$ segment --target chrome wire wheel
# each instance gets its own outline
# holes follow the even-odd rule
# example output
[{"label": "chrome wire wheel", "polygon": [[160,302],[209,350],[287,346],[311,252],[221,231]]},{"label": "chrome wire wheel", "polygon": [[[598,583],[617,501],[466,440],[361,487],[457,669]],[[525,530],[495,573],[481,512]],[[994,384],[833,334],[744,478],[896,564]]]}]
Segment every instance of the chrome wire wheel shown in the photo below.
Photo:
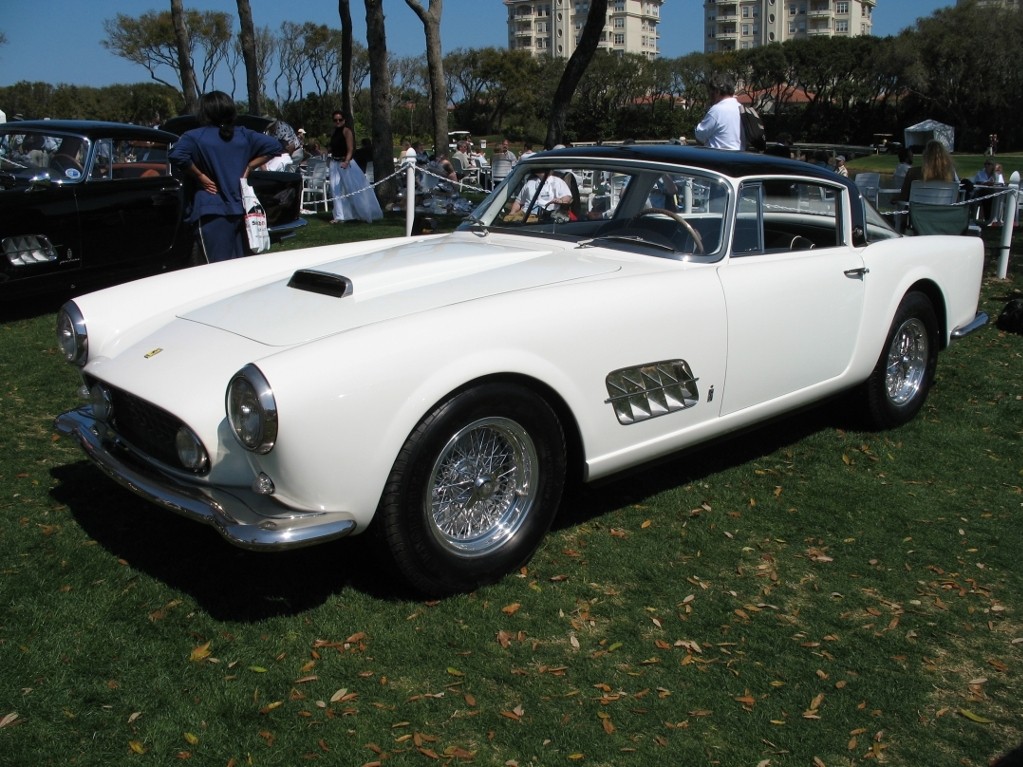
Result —
[{"label": "chrome wire wheel", "polygon": [[533,440],[525,428],[513,420],[499,417],[488,417],[469,423],[453,435],[438,455],[430,473],[424,507],[428,527],[442,548],[461,557],[480,557],[499,549],[513,539],[529,516],[536,502],[539,459]]},{"label": "chrome wire wheel", "polygon": [[928,331],[923,321],[916,317],[910,317],[900,326],[894,335],[888,350],[885,379],[885,384],[889,400],[896,405],[902,405],[912,400],[919,392],[926,375],[930,356]]}]

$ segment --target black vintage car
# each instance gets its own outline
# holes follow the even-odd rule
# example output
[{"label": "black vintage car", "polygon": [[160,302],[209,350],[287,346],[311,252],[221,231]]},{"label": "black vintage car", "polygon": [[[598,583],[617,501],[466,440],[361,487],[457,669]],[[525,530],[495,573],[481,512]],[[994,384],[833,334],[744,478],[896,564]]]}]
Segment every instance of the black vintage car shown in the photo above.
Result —
[{"label": "black vintage car", "polygon": [[[40,120],[0,123],[0,301],[5,302],[45,292],[74,290],[126,281],[141,276],[190,264],[194,260],[192,228],[183,221],[185,191],[182,181],[173,175],[166,155],[178,135],[167,131],[128,124],[94,121]],[[296,173],[255,172],[249,177],[268,214],[272,239],[283,239],[305,223],[299,216],[302,177]]]}]

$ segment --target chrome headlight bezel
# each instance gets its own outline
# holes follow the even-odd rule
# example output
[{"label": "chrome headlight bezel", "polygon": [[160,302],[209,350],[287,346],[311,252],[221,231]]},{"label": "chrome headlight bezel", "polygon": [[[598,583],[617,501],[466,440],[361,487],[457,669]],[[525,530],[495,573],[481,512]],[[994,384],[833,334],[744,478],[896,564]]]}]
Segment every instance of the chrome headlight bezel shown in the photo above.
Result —
[{"label": "chrome headlight bezel", "polygon": [[58,345],[64,358],[69,363],[83,368],[88,360],[88,334],[84,317],[81,311],[73,301],[69,301],[62,306],[58,314],[56,331]]},{"label": "chrome headlight bezel", "polygon": [[277,406],[271,386],[259,368],[249,363],[233,376],[227,388],[225,405],[228,419],[234,436],[245,449],[258,454],[268,454],[273,448],[277,439],[278,427],[278,417]]}]

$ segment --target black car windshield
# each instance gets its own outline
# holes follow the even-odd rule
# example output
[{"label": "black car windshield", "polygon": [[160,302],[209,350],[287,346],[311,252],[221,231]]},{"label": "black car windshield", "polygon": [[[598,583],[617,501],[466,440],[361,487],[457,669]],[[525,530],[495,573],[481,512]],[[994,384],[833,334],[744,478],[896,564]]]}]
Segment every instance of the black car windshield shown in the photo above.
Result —
[{"label": "black car windshield", "polygon": [[516,167],[506,182],[487,198],[461,228],[465,230],[496,230],[577,240],[581,246],[596,245],[621,248],[663,257],[679,258],[720,255],[730,192],[728,184],[718,177],[698,169],[652,163],[629,165],[574,159],[556,164],[531,162]]},{"label": "black car windshield", "polygon": [[85,166],[90,141],[82,136],[36,131],[19,131],[15,127],[0,132],[0,170],[13,173],[35,175],[47,171],[51,177],[66,182],[76,183],[86,179]]}]

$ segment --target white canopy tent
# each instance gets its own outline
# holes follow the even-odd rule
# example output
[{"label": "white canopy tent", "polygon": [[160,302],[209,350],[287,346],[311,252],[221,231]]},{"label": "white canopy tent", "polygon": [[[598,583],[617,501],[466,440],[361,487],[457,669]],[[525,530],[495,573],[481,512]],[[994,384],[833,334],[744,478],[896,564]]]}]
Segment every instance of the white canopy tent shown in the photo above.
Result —
[{"label": "white canopy tent", "polygon": [[954,127],[934,120],[928,119],[909,127],[904,130],[904,146],[908,147],[917,146],[923,146],[932,139],[940,141],[951,153],[954,149],[955,131]]}]

